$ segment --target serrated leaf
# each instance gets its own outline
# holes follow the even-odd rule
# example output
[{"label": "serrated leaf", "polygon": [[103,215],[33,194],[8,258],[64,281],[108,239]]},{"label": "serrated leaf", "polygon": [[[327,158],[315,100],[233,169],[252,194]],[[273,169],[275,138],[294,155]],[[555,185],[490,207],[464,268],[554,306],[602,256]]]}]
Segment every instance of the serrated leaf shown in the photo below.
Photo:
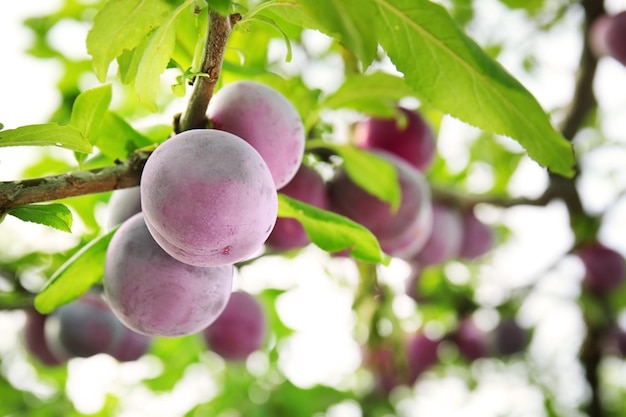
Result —
[{"label": "serrated leaf", "polygon": [[360,74],[348,76],[339,89],[327,97],[322,101],[321,106],[332,109],[349,108],[374,116],[391,118],[390,117],[396,116],[398,101],[407,97],[415,96],[415,92],[410,88],[402,78],[385,73],[379,72],[366,75]]},{"label": "serrated leaf", "polygon": [[101,83],[105,80],[109,64],[114,59],[119,56],[126,50],[132,50],[152,31],[159,26],[172,7],[165,2],[158,0],[109,0],[95,17],[93,27],[89,32],[86,39],[88,53],[93,57],[94,70]]},{"label": "serrated leaf", "polygon": [[[289,1],[279,0],[263,4],[261,9],[269,9],[284,20],[307,28],[316,29],[336,39],[359,58],[367,66],[376,57],[377,43],[376,27],[372,23],[376,19],[374,6],[371,1],[355,0],[297,0]],[[252,14],[257,14],[254,10]]]},{"label": "serrated leaf", "polygon": [[157,110],[156,102],[158,96],[160,81],[160,76],[166,68],[174,51],[176,38],[176,21],[179,14],[193,4],[193,0],[188,0],[170,13],[162,24],[151,36],[142,55],[137,69],[135,81],[135,90],[141,102],[148,108],[153,111]]},{"label": "serrated leaf", "polygon": [[7,213],[26,222],[31,222],[51,227],[66,232],[71,232],[72,220],[72,213],[65,205],[57,203],[50,204],[42,204],[24,205],[13,207]]},{"label": "serrated leaf", "polygon": [[13,146],[54,146],[61,147],[79,152],[88,153],[92,152],[92,146],[87,139],[76,127],[69,125],[60,125],[56,123],[45,123],[47,124],[28,125],[13,129],[0,131],[0,147]]},{"label": "serrated leaf", "polygon": [[330,252],[338,252],[349,248],[350,255],[357,259],[367,262],[388,264],[390,260],[388,256],[383,253],[377,240],[373,234],[363,226],[341,215],[324,210],[302,202],[279,193],[278,200],[278,216],[298,220],[302,225],[312,243],[324,250]]},{"label": "serrated leaf", "polygon": [[350,178],[360,187],[370,194],[390,204],[393,211],[397,210],[400,204],[401,198],[401,191],[398,179],[398,175],[394,166],[382,158],[370,152],[365,151],[350,145],[343,145],[330,143],[320,140],[311,140],[307,142],[307,149],[318,148],[318,147],[330,149],[339,155],[343,160],[343,167]]},{"label": "serrated leaf", "polygon": [[50,313],[60,306],[80,297],[102,278],[107,247],[113,235],[117,229],[113,229],[112,231],[89,242],[62,265],[52,276],[41,291],[35,298],[35,308],[42,314]]},{"label": "serrated leaf", "polygon": [[499,64],[487,55],[476,43],[463,33],[442,6],[425,0],[372,0],[376,3],[379,40],[398,70],[404,73],[407,83],[422,98],[441,111],[486,131],[508,136],[518,141],[527,151],[530,157],[557,173],[568,176],[573,175],[574,156],[571,144],[552,126],[548,117],[534,97],[512,76]]},{"label": "serrated leaf", "polygon": [[[104,115],[110,104],[112,96],[112,89],[110,84],[87,90],[78,95],[73,105],[71,115],[70,124],[77,128],[89,141],[93,136],[97,131],[101,125]],[[92,145],[95,142],[91,141]]]}]

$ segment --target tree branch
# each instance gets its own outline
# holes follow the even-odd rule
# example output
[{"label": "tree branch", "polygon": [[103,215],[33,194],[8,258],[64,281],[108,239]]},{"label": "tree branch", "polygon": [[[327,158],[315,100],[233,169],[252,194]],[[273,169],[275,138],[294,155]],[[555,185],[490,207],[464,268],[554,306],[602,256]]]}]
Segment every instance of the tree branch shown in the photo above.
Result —
[{"label": "tree branch", "polygon": [[554,197],[553,195],[544,193],[543,195],[535,199],[526,198],[522,197],[518,198],[514,198],[505,196],[485,196],[460,193],[453,190],[431,186],[432,199],[446,203],[457,204],[467,208],[471,208],[479,204],[487,204],[503,208],[508,208],[521,205],[534,206],[546,206]]},{"label": "tree branch", "polygon": [[234,14],[230,16],[223,16],[212,10],[209,11],[209,25],[207,33],[207,39],[201,63],[200,71],[203,75],[195,78],[193,91],[187,109],[180,119],[179,124],[176,128],[176,132],[197,128],[207,128],[206,112],[209,102],[212,96],[220,75],[226,43],[233,27],[231,26],[241,19],[241,14]]},{"label": "tree branch", "polygon": [[593,82],[597,67],[598,61],[591,51],[588,30],[592,23],[599,17],[605,13],[603,1],[593,0],[583,0],[582,3],[585,13],[585,19],[583,31],[583,46],[579,63],[579,72],[577,78],[577,82],[571,105],[567,115],[562,123],[561,131],[566,138],[571,141],[584,123],[588,113],[597,105],[593,90]]},{"label": "tree branch", "polygon": [[[561,131],[565,138],[571,142],[584,124],[589,112],[597,105],[593,89],[593,81],[595,77],[598,61],[591,51],[588,33],[588,29],[596,19],[605,13],[603,0],[583,0],[581,4],[585,13],[585,19],[582,33],[583,39],[583,45],[579,62],[579,70],[571,105],[567,114],[562,123]],[[568,179],[550,173],[550,184],[544,194],[562,199],[567,206],[571,219],[586,215],[576,187],[576,180],[579,174],[577,166],[574,178]]]},{"label": "tree branch", "polygon": [[112,166],[86,171],[79,171],[53,176],[25,180],[0,182],[0,217],[11,208],[19,205],[50,201],[82,195],[109,191],[117,189],[135,186],[139,184],[141,173],[149,154],[148,152],[141,152],[133,154],[128,160]]}]

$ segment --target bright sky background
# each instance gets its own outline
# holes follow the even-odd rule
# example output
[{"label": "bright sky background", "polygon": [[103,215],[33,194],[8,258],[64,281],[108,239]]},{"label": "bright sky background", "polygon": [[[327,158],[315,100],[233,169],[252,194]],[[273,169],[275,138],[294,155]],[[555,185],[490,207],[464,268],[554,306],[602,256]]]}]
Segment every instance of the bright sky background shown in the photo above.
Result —
[{"label": "bright sky background", "polygon": [[[521,207],[505,211],[488,207],[481,208],[479,214],[486,222],[505,223],[515,233],[512,241],[494,251],[492,261],[482,269],[479,297],[488,304],[498,302],[510,289],[541,278],[541,283],[528,299],[519,316],[521,324],[537,326],[536,337],[531,348],[532,364],[546,372],[546,382],[558,385],[563,403],[577,403],[585,393],[575,356],[580,337],[580,317],[575,305],[581,272],[579,263],[570,257],[546,272],[556,259],[569,248],[572,240],[563,204],[555,203],[545,208]],[[350,305],[356,278],[354,268],[348,260],[330,259],[314,247],[296,260],[265,259],[241,271],[235,284],[254,293],[268,286],[291,289],[278,303],[279,312],[287,324],[298,331],[284,347],[280,366],[294,383],[305,387],[316,383],[350,384],[350,376],[359,365],[359,348],[351,336],[353,321]],[[35,2],[4,2],[0,7],[0,54],[3,62],[0,80],[0,121],[8,128],[44,122],[59,99],[55,84],[60,68],[53,63],[30,58],[21,53],[29,43],[29,32],[18,24],[23,17],[55,9],[59,2],[50,0]],[[547,110],[566,105],[570,97],[580,40],[576,38],[579,15],[567,16],[567,31],[558,30],[536,42],[526,36],[527,30],[520,16],[505,9],[494,0],[481,0],[478,19],[482,24],[471,32],[480,43],[504,39],[517,47],[535,50],[539,62],[537,74],[531,78],[521,74],[517,48],[502,57],[502,61],[536,96]],[[183,413],[196,402],[206,400],[215,393],[215,385],[206,369],[199,367],[192,369],[173,393],[157,398],[134,383],[160,366],[151,358],[145,358],[135,364],[118,365],[107,356],[71,362],[68,392],[83,412],[96,409],[107,391],[120,393],[128,388],[123,404],[130,411],[123,416],[170,416]],[[428,377],[417,385],[415,398],[401,403],[402,415],[473,416],[488,417],[518,409],[516,416],[543,416],[540,393],[529,386],[523,368],[491,369],[488,361],[477,365],[474,371],[483,377],[475,392],[470,393],[460,380],[452,375],[442,380]],[[626,254],[626,199],[616,195],[615,188],[626,184],[626,150],[616,148],[606,152],[595,152],[582,162],[587,173],[579,183],[585,206],[598,213],[618,198],[620,202],[609,212],[601,236],[605,243]],[[626,85],[626,68],[609,59],[600,62],[596,86],[600,104],[607,116],[602,125],[603,133],[614,142],[626,144],[626,98],[622,86]],[[74,239],[62,233],[8,218],[0,227],[0,243],[12,242],[10,250],[19,251],[30,245],[44,248],[50,245],[74,245]],[[439,150],[452,160],[466,158],[461,143],[476,134],[474,130],[449,118],[443,125],[439,139]],[[517,195],[538,195],[546,183],[545,172],[529,160],[514,179],[511,191]],[[15,179],[19,168],[32,154],[29,148],[1,148],[0,153],[0,180]],[[12,348],[23,319],[18,313],[0,313],[0,354]],[[70,54],[84,54],[84,28],[74,25],[54,34]],[[391,267],[382,270],[383,278],[402,294],[408,269],[402,262],[394,262]],[[325,66],[306,69],[305,79],[313,85],[327,88],[329,80],[335,80],[331,62]],[[12,381],[33,380],[32,372],[19,363],[8,373]],[[331,416],[359,416],[358,410],[349,402],[330,412]],[[413,308],[412,302],[400,296],[396,310],[401,317]],[[263,369],[266,358],[256,354],[247,363],[251,370]],[[609,0],[606,7],[613,12],[626,9],[626,0]],[[463,266],[451,264],[452,270],[461,281],[464,277]],[[488,327],[492,311],[486,310],[482,316]],[[626,386],[626,381],[615,372],[616,383]],[[102,374],[100,383],[89,377],[95,372]],[[478,176],[475,184],[478,190],[484,178]],[[312,42],[320,42],[319,35],[311,34]],[[624,369],[621,361],[615,369]]]}]

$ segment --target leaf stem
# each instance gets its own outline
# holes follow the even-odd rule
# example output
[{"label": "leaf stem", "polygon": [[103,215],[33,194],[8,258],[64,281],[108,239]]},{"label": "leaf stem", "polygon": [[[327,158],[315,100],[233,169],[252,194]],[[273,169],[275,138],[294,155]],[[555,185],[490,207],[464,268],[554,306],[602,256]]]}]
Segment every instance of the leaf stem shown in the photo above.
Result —
[{"label": "leaf stem", "polygon": [[206,111],[211,98],[220,76],[224,53],[227,41],[232,29],[232,26],[241,19],[241,14],[235,14],[228,16],[223,16],[213,10],[210,10],[206,44],[203,54],[200,70],[205,76],[195,78],[192,94],[187,108],[176,127],[177,132],[193,129],[207,127]]}]

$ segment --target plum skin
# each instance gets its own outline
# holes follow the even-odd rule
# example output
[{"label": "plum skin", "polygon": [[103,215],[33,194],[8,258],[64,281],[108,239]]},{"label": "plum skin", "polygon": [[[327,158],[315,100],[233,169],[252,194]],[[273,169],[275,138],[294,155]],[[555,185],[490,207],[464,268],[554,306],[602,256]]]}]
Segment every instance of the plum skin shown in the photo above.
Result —
[{"label": "plum skin", "polygon": [[440,202],[433,202],[432,207],[432,231],[424,246],[417,254],[414,258],[422,268],[431,265],[440,264],[457,256],[461,248],[463,233],[463,221],[460,213],[456,208]]},{"label": "plum skin", "polygon": [[596,57],[609,56],[615,59],[623,65],[626,65],[626,45],[624,41],[626,38],[626,10],[614,15],[602,15],[596,18],[592,23],[588,32],[588,39],[591,50]]},{"label": "plum skin", "polygon": [[305,142],[305,133],[302,121],[295,107],[281,93],[266,85],[252,81],[240,81],[226,85],[213,96],[207,110],[207,116],[211,122],[214,129],[230,132],[242,138],[253,146],[260,154],[266,162],[274,180],[276,189],[280,189],[288,183],[295,175],[303,159]]},{"label": "plum skin", "polygon": [[210,129],[198,129],[183,132],[161,144],[147,160],[141,178],[141,203],[146,223],[154,238],[165,251],[181,262],[203,267],[233,264],[248,258],[260,249],[272,230],[276,220],[278,203],[276,190],[269,170],[263,159],[255,149],[242,139],[229,133]]},{"label": "plum skin", "polygon": [[[313,168],[302,165],[292,180],[281,189],[281,193],[309,204],[322,209],[327,209],[329,205],[328,197],[324,181],[320,174]],[[310,241],[305,231],[300,222],[294,219],[286,218],[278,218],[272,232],[266,241],[266,245],[271,249],[281,251],[299,248],[306,246]]]},{"label": "plum skin", "polygon": [[469,361],[473,361],[488,356],[490,352],[490,344],[488,335],[476,326],[472,318],[468,316],[462,319],[456,332],[453,337],[454,340],[462,357],[463,357]]},{"label": "plum skin", "polygon": [[266,334],[266,321],[264,312],[259,302],[250,294],[241,291],[237,291],[232,293],[230,298],[224,310],[216,320],[202,332],[203,338],[210,349],[225,359],[234,361],[246,359],[253,352],[261,348]]},{"label": "plum skin", "polygon": [[45,338],[54,356],[65,360],[76,357],[90,357],[100,353],[108,353],[119,344],[125,330],[123,326],[116,318],[100,295],[89,291],[81,297],[59,308],[47,317],[45,325]]},{"label": "plum skin", "polygon": [[463,234],[458,257],[470,260],[477,258],[485,254],[493,247],[494,241],[494,234],[491,228],[476,217],[472,210],[463,212]]},{"label": "plum skin", "polygon": [[623,65],[626,65],[626,10],[610,17],[605,34],[606,42],[606,47],[609,55],[615,59]]},{"label": "plum skin", "polygon": [[613,290],[624,282],[626,275],[626,261],[620,253],[597,242],[593,242],[580,247],[576,252],[583,263],[585,270],[585,274],[583,280],[583,287],[589,291],[596,294],[605,294]]},{"label": "plum skin", "polygon": [[27,317],[25,326],[23,332],[23,338],[24,344],[28,352],[40,362],[45,365],[50,366],[54,366],[62,364],[64,361],[53,354],[45,337],[45,324],[48,316],[40,313],[33,309],[26,310]]},{"label": "plum skin", "polygon": [[216,319],[225,307],[231,292],[233,269],[232,264],[216,267],[197,267],[180,262],[168,255],[151,236],[144,221],[143,214],[138,213],[122,224],[113,237],[107,250],[103,282],[106,295],[112,310],[122,323],[135,332],[150,336],[166,336],[173,337],[186,335],[198,332],[206,327]]},{"label": "plum skin", "polygon": [[405,118],[406,125],[402,126],[395,118],[384,119],[378,118],[369,118],[357,124],[355,128],[355,141],[359,147],[366,149],[380,149],[391,153],[403,159],[420,171],[425,171],[431,163],[435,153],[435,141],[433,132],[420,114],[415,111],[400,107],[398,110],[401,116]]},{"label": "plum skin", "polygon": [[115,190],[112,194],[108,204],[107,223],[107,227],[110,231],[116,226],[120,224],[135,214],[141,211],[140,187],[138,186],[128,188]]}]

